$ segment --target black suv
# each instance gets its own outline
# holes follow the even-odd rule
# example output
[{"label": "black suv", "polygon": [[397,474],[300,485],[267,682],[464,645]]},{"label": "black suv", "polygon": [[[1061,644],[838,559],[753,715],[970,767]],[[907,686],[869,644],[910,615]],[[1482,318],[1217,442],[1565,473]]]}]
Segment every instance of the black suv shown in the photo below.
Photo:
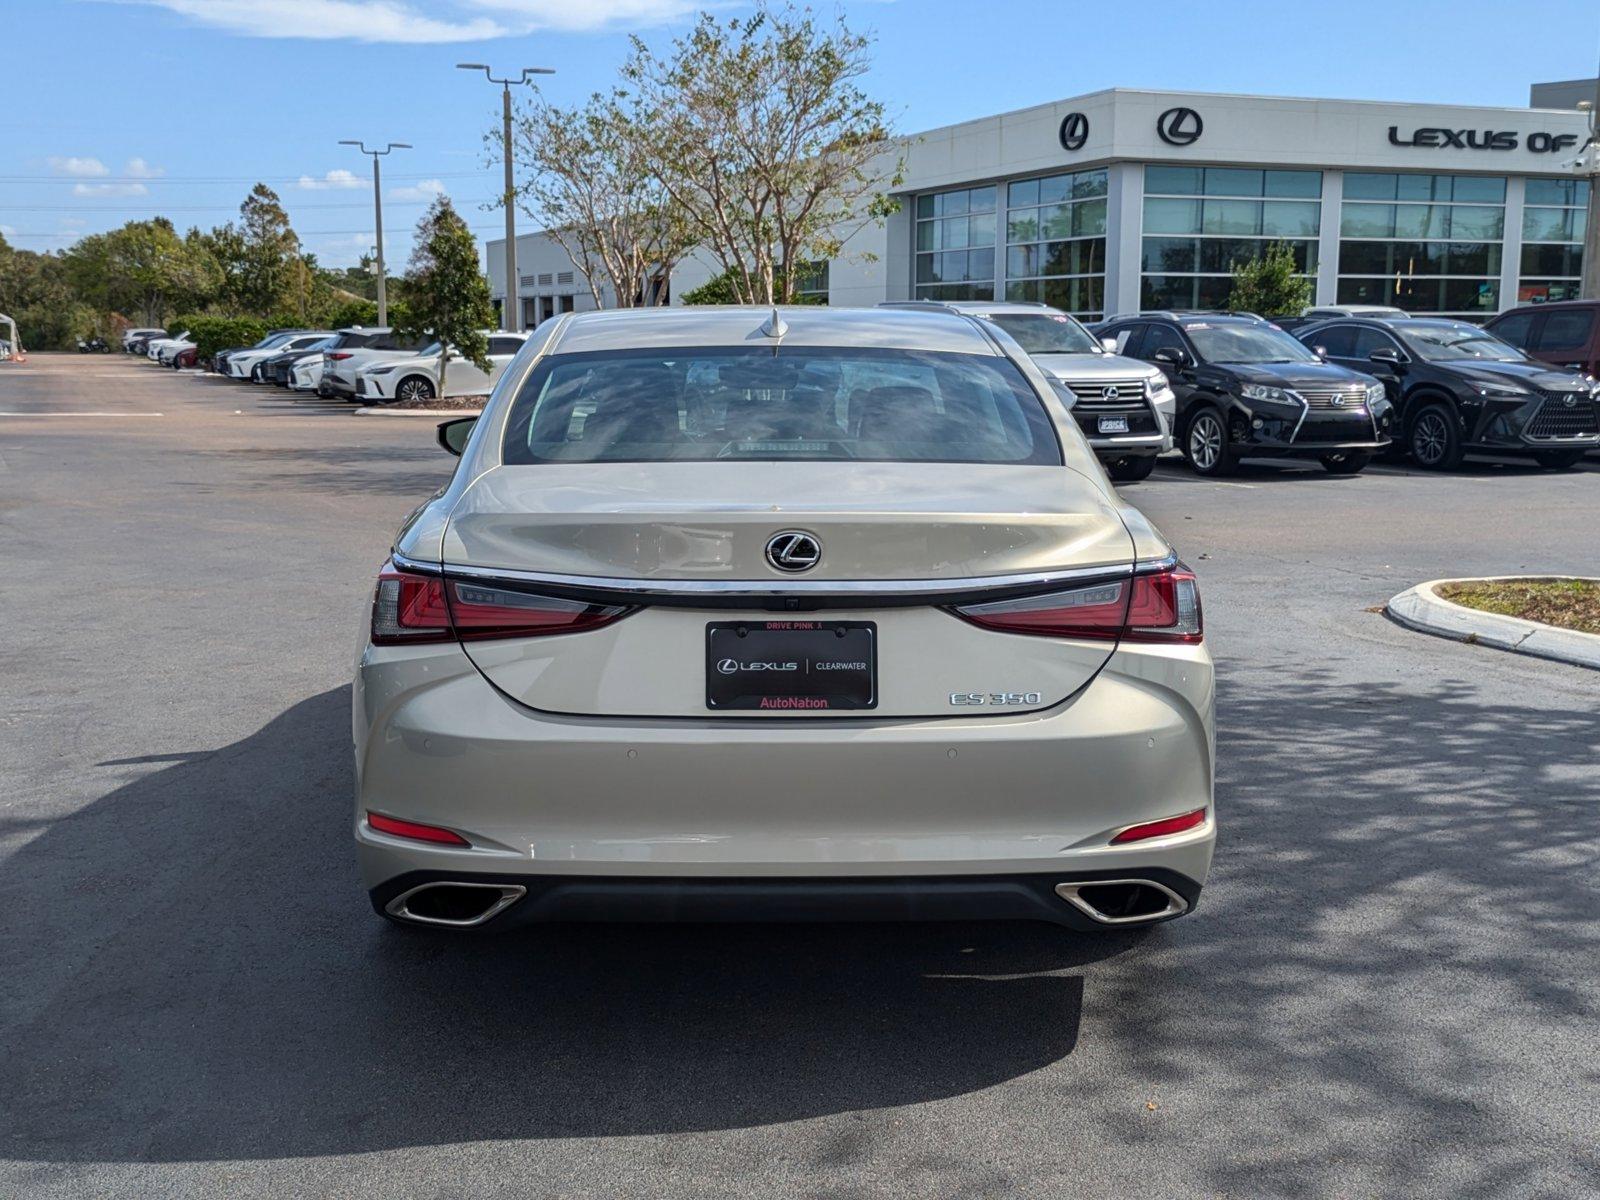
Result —
[{"label": "black suv", "polygon": [[1575,465],[1589,449],[1600,447],[1600,399],[1584,376],[1541,363],[1475,325],[1450,319],[1410,318],[1401,320],[1365,318],[1327,321],[1295,332],[1306,345],[1324,351],[1329,359],[1369,371],[1381,379],[1395,407],[1404,445],[1418,465],[1434,470],[1457,467],[1468,452],[1530,455],[1546,468],[1565,469]]},{"label": "black suv", "polygon": [[1118,353],[1154,363],[1166,370],[1176,394],[1176,440],[1192,467],[1203,476],[1231,474],[1245,456],[1317,457],[1331,474],[1353,474],[1362,470],[1376,451],[1388,445],[1392,411],[1381,384],[1369,376],[1327,362],[1273,324],[1248,314],[1158,312],[1111,318],[1096,329],[1102,337],[1115,339]]}]

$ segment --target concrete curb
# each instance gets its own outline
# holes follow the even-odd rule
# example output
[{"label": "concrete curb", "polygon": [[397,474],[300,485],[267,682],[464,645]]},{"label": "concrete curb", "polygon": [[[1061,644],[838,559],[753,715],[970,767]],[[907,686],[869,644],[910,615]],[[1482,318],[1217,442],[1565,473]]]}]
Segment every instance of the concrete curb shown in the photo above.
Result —
[{"label": "concrete curb", "polygon": [[1468,642],[1600,670],[1600,635],[1563,629],[1536,622],[1472,609],[1441,598],[1435,590],[1439,584],[1520,579],[1583,579],[1600,583],[1592,577],[1537,575],[1504,576],[1439,579],[1420,584],[1392,598],[1384,608],[1386,615],[1407,628],[1457,641]]},{"label": "concrete curb", "polygon": [[394,417],[432,417],[437,418],[470,417],[481,415],[482,409],[397,409],[381,406],[365,406],[354,409],[355,415]]}]

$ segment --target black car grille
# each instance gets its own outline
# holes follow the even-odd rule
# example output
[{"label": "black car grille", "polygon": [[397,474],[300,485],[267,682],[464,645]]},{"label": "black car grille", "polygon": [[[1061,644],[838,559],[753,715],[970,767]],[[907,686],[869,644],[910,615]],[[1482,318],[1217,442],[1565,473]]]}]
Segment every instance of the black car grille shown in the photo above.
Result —
[{"label": "black car grille", "polygon": [[[1600,433],[1600,417],[1597,413],[1595,402],[1579,393],[1563,392],[1559,393],[1546,393],[1546,400],[1524,429],[1524,436],[1531,438],[1550,438],[1573,437]],[[1569,397],[1576,397],[1570,407],[1565,403]]]},{"label": "black car grille", "polygon": [[1145,408],[1145,393],[1143,380],[1114,380],[1067,384],[1076,398],[1075,411],[1109,412],[1138,411]]},{"label": "black car grille", "polygon": [[1353,409],[1364,405],[1366,401],[1366,390],[1363,386],[1335,389],[1315,390],[1297,389],[1296,393],[1304,399],[1310,409]]}]

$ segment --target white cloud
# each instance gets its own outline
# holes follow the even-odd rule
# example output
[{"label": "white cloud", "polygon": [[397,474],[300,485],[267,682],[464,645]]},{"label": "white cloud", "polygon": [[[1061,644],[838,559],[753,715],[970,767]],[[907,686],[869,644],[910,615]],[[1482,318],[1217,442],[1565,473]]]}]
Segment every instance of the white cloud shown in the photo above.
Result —
[{"label": "white cloud", "polygon": [[335,169],[329,171],[320,179],[305,175],[300,176],[297,187],[304,190],[352,189],[364,186],[367,181],[344,169]]},{"label": "white cloud", "polygon": [[639,28],[682,18],[700,7],[696,0],[529,0],[133,0],[166,9],[206,25],[244,36],[401,43],[437,43],[487,40],[541,31],[584,32],[614,27]]},{"label": "white cloud", "polygon": [[61,156],[51,156],[47,160],[49,166],[55,173],[82,178],[102,177],[110,174],[109,169],[98,159],[91,157]]},{"label": "white cloud", "polygon": [[0,237],[4,237],[8,239],[12,239],[18,236],[17,232],[14,227],[0,223]]},{"label": "white cloud", "polygon": [[130,197],[149,195],[149,190],[145,184],[137,182],[129,183],[99,183],[93,184],[77,183],[72,189],[72,194],[79,197],[114,196]]},{"label": "white cloud", "polygon": [[637,28],[658,25],[684,17],[705,6],[700,0],[583,0],[579,4],[566,0],[469,0],[473,7],[494,13],[523,33],[541,30],[568,32],[583,32],[610,27]]},{"label": "white cloud", "polygon": [[124,168],[123,175],[130,179],[155,179],[165,175],[165,169],[148,163],[141,157],[129,158]]},{"label": "white cloud", "polygon": [[446,193],[446,187],[440,179],[426,179],[411,185],[405,185],[393,188],[389,191],[389,199],[397,201],[430,201]]}]

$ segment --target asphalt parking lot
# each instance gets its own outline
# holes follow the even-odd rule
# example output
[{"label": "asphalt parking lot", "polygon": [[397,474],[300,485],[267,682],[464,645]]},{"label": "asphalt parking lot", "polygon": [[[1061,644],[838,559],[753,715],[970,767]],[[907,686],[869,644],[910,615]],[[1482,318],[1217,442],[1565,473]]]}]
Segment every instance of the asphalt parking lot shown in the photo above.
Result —
[{"label": "asphalt parking lot", "polygon": [[1219,670],[1219,856],[1199,911],[1144,935],[1086,939],[1031,925],[573,927],[463,940],[389,929],[367,907],[351,862],[348,679],[362,607],[395,527],[452,470],[427,421],[354,417],[349,409],[106,358],[42,357],[0,368],[0,1025],[0,1195],[679,1196],[1579,1196],[1600,1191],[1600,677],[1589,671],[1412,634],[1369,610],[1412,583],[1446,574],[1595,571],[1600,558],[1600,459],[1566,475],[1482,462],[1447,477],[1382,464],[1347,479],[1300,465],[1251,464],[1229,482],[1203,482],[1177,464],[1126,490],[1198,569]]}]

